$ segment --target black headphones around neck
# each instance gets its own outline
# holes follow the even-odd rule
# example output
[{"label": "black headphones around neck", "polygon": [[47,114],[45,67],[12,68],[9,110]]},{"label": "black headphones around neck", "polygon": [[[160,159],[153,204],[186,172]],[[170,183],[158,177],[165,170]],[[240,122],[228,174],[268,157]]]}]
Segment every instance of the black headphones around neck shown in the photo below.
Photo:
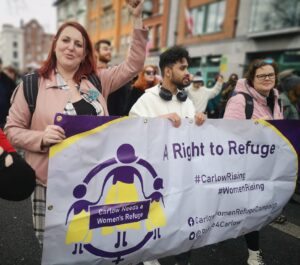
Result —
[{"label": "black headphones around neck", "polygon": [[[162,86],[160,86],[160,90],[159,95],[163,100],[167,101],[171,101],[173,96],[171,92]],[[178,100],[178,101],[182,102],[186,101],[187,97],[187,92],[184,90],[179,90],[178,88],[178,91],[176,95],[176,97]]]}]

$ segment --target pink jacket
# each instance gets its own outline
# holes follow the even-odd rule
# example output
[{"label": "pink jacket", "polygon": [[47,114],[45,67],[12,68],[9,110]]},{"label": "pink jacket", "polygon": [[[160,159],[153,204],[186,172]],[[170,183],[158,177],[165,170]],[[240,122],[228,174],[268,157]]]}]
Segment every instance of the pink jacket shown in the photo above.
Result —
[{"label": "pink jacket", "polygon": [[[47,181],[48,161],[48,150],[41,149],[41,145],[42,139],[46,126],[54,123],[54,117],[56,113],[62,113],[66,105],[69,98],[68,92],[65,90],[50,88],[57,85],[54,71],[48,79],[40,78],[39,82],[39,91],[36,103],[36,107],[31,119],[31,115],[26,101],[24,96],[22,83],[16,90],[7,120],[5,131],[10,142],[14,146],[25,150],[25,159],[33,168],[36,172],[38,182],[46,185]],[[108,69],[103,69],[97,73],[101,81],[103,95],[100,95],[98,99],[104,110],[104,115],[108,115],[106,100],[108,95],[119,88],[124,84],[128,82],[142,70],[144,63],[148,31],[135,29],[133,34],[131,47],[126,61],[119,65]],[[87,92],[93,85],[87,80],[81,81],[81,88]]]},{"label": "pink jacket", "polygon": [[[274,112],[273,116],[270,109],[267,104],[267,98],[257,92],[254,88],[249,86],[246,82],[246,79],[239,79],[236,86],[235,90],[237,93],[242,92],[250,94],[253,98],[254,105],[252,119],[261,119],[268,120],[279,119],[283,119],[283,114],[281,110],[279,105],[278,100],[279,95],[277,89],[274,89],[275,104],[274,108]],[[224,119],[246,119],[245,110],[246,103],[245,98],[242,94],[238,94],[231,97],[227,103],[224,115]]]}]

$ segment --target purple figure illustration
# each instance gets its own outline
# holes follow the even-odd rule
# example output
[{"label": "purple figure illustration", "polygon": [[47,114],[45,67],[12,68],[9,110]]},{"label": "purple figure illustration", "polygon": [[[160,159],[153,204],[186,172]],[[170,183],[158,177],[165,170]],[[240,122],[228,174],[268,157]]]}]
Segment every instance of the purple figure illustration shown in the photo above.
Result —
[{"label": "purple figure illustration", "polygon": [[[105,209],[105,218],[114,218],[116,209],[125,209],[125,216],[127,207],[129,208],[133,205],[144,205],[145,208],[139,208],[138,211],[143,211],[143,219],[124,219],[119,222],[113,223],[109,226],[101,226],[101,235],[108,235],[117,232],[117,239],[115,245],[115,251],[113,252],[98,248],[90,243],[84,245],[85,250],[94,255],[109,258],[116,257],[117,259],[112,261],[117,264],[124,259],[121,257],[132,253],[141,248],[153,237],[154,231],[158,234],[155,239],[161,237],[159,227],[166,225],[166,218],[163,209],[159,203],[164,203],[162,194],[156,190],[163,189],[162,183],[162,179],[157,179],[157,173],[151,164],[147,160],[136,157],[134,148],[129,144],[122,144],[117,148],[116,156],[108,159],[97,165],[88,173],[82,182],[88,185],[93,178],[99,177],[103,178],[101,192],[97,201],[92,204],[97,204],[96,209]],[[128,230],[135,229],[141,229],[141,221],[149,217],[150,207],[152,207],[153,214],[151,218],[159,217],[160,222],[149,221],[149,230],[137,244],[132,245],[127,242],[126,237]],[[145,196],[144,183],[145,176],[153,181],[153,186],[156,191],[149,196]],[[149,172],[142,177],[139,170],[141,167],[146,169]],[[105,174],[98,173],[105,169]]]},{"label": "purple figure illustration", "polygon": [[[161,238],[160,231],[160,227],[165,226],[166,224],[166,217],[163,209],[164,205],[163,196],[158,190],[163,189],[163,179],[157,177],[154,181],[153,186],[156,191],[152,193],[149,197],[146,197],[151,199],[150,208],[148,218],[146,221],[146,229],[149,231],[153,230],[154,232],[154,240]],[[162,202],[163,206],[162,208],[160,201]]]},{"label": "purple figure illustration", "polygon": [[[77,248],[79,244],[78,254],[83,254],[82,245],[83,243],[86,244],[91,242],[92,238],[92,232],[89,228],[90,215],[89,210],[89,206],[96,204],[86,200],[79,200],[75,202],[70,208],[67,214],[66,221],[66,225],[67,225],[69,217],[72,211],[74,211],[74,215],[69,223],[67,231],[65,243],[68,245],[71,244],[75,244],[74,250],[73,250],[72,254],[77,254]],[[81,184],[74,188],[73,192],[73,196],[78,199],[79,199],[85,196],[87,190],[85,185]]]},{"label": "purple figure illustration", "polygon": [[[127,144],[122,144],[117,150],[117,160],[123,165],[120,165],[111,170],[106,176],[104,180],[100,197],[98,201],[99,201],[103,195],[105,186],[110,178],[112,178],[112,184],[110,188],[109,188],[105,197],[104,202],[107,205],[112,204],[116,204],[132,202],[136,202],[140,200],[138,191],[136,185],[135,179],[138,178],[144,198],[146,198],[144,191],[143,182],[142,176],[138,170],[134,166],[130,165],[138,160],[138,158],[135,154],[135,150],[131,145]],[[117,229],[117,241],[114,248],[118,248],[122,245],[123,247],[127,246],[126,235],[126,231],[130,229],[140,229],[141,227],[140,222],[133,222],[107,227],[102,227],[102,234],[107,235],[112,233]]]}]

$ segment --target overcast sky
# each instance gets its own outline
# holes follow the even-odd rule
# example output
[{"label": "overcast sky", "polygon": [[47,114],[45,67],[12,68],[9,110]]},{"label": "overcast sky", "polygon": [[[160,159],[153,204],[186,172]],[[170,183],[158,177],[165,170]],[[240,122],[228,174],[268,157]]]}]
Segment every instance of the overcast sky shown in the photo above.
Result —
[{"label": "overcast sky", "polygon": [[0,26],[2,30],[2,24],[6,23],[11,24],[18,27],[20,24],[20,20],[23,19],[25,24],[29,21],[34,18],[43,26],[46,33],[56,33],[56,8],[51,5],[56,1],[54,0],[0,0]]}]

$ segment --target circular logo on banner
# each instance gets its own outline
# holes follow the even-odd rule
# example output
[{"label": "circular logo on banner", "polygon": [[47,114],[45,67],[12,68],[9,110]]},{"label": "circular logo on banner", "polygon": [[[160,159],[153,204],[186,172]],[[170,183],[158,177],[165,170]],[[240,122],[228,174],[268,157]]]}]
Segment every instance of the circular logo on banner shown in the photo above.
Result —
[{"label": "circular logo on banner", "polygon": [[[137,157],[133,146],[129,144],[122,144],[117,149],[116,156],[100,163],[89,172],[82,182],[73,189],[73,196],[75,201],[69,209],[66,218],[67,229],[65,243],[68,245],[74,245],[72,253],[74,255],[82,254],[85,250],[94,255],[111,259],[116,264],[123,260],[125,256],[140,249],[150,240],[157,240],[161,238],[161,233],[160,228],[166,225],[166,217],[164,211],[164,204],[162,192],[163,188],[163,179],[159,177],[151,164],[142,158]],[[89,187],[89,182],[97,177],[101,184],[101,188],[99,192],[99,198],[94,202],[84,199],[90,188],[94,191],[93,187]],[[101,248],[94,243],[93,238],[101,236],[101,241],[111,242],[111,240],[105,241],[106,238],[114,239],[114,243],[107,249]],[[141,168],[145,169],[142,174],[140,171]],[[144,185],[147,177],[147,187]],[[150,178],[152,185],[148,185]],[[143,231],[138,233],[135,231]]]}]

